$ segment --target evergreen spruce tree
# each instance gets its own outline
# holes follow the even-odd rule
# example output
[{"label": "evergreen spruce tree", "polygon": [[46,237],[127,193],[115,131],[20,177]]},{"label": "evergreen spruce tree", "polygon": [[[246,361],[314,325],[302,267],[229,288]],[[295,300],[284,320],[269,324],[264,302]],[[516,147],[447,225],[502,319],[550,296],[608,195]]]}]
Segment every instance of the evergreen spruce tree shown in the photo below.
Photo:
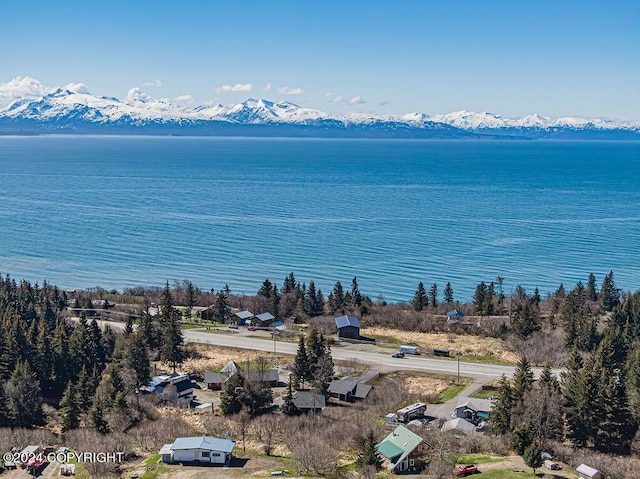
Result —
[{"label": "evergreen spruce tree", "polygon": [[220,290],[216,298],[214,305],[214,313],[215,319],[219,322],[224,324],[229,320],[230,314],[227,294],[226,294],[224,290]]},{"label": "evergreen spruce tree", "polygon": [[497,400],[492,412],[492,423],[495,430],[503,435],[511,430],[512,424],[512,414],[515,404],[514,395],[510,380],[504,375],[502,375],[496,394]]},{"label": "evergreen spruce tree", "polygon": [[423,283],[419,282],[418,286],[413,298],[412,302],[412,306],[415,311],[422,311],[428,304],[428,297]]},{"label": "evergreen spruce tree", "polygon": [[190,319],[191,313],[196,303],[196,292],[193,283],[190,281],[186,281],[185,290],[185,301],[187,308],[186,313],[187,319]]},{"label": "evergreen spruce tree", "polygon": [[283,401],[281,408],[282,413],[288,416],[297,416],[301,414],[301,410],[296,406],[293,399],[293,393],[291,376],[289,379],[287,393]]},{"label": "evergreen spruce tree", "polygon": [[487,286],[483,280],[477,287],[472,301],[474,305],[476,313],[484,317],[487,313],[485,306],[486,306]]},{"label": "evergreen spruce tree", "polygon": [[514,396],[517,401],[522,401],[526,392],[530,391],[533,387],[534,379],[534,375],[529,362],[526,356],[522,356],[516,365],[513,382],[514,383],[513,390]]},{"label": "evergreen spruce tree", "polygon": [[538,331],[542,328],[539,323],[540,313],[535,297],[525,299],[522,303],[517,305],[513,313],[512,326],[514,332],[523,338],[526,338],[534,332]]},{"label": "evergreen spruce tree", "polygon": [[437,283],[433,283],[429,291],[429,301],[430,305],[434,308],[437,307],[438,303],[437,296],[438,292],[438,288]]},{"label": "evergreen spruce tree", "polygon": [[105,414],[104,407],[99,401],[95,401],[90,410],[89,411],[89,425],[101,434],[106,434],[110,432],[110,428],[108,423],[104,415]]},{"label": "evergreen spruce tree", "polygon": [[524,454],[527,448],[534,442],[535,432],[533,427],[530,423],[526,422],[514,428],[511,438],[511,447],[520,455]]},{"label": "evergreen spruce tree", "polygon": [[324,307],[322,294],[320,290],[316,290],[314,281],[310,281],[308,288],[305,303],[305,313],[312,317],[320,315],[324,313]]},{"label": "evergreen spruce tree", "polygon": [[5,413],[12,427],[16,427],[27,428],[36,425],[41,425],[43,421],[43,413],[42,409],[43,401],[39,382],[27,361],[19,360],[16,364],[15,368],[8,381],[4,386]]},{"label": "evergreen spruce tree", "polygon": [[629,398],[629,402],[630,412],[636,424],[640,424],[640,339],[636,339],[633,344],[630,350],[626,366],[626,371],[627,379],[626,383],[627,389],[627,394]]},{"label": "evergreen spruce tree", "polygon": [[285,294],[292,293],[297,289],[298,285],[293,272],[291,272],[285,279],[283,283],[282,292],[282,294]]},{"label": "evergreen spruce tree", "polygon": [[580,447],[584,447],[587,443],[589,436],[589,425],[591,414],[589,407],[588,393],[583,361],[576,347],[574,347],[568,360],[566,371],[561,372],[561,385],[564,398],[565,419],[568,427],[567,438]]},{"label": "evergreen spruce tree", "polygon": [[359,290],[358,282],[355,276],[352,280],[352,284],[350,296],[353,307],[358,308],[360,307],[364,299]]},{"label": "evergreen spruce tree", "polygon": [[534,476],[536,469],[542,466],[544,460],[542,456],[542,450],[540,446],[537,442],[533,442],[524,452],[523,457],[525,464],[533,469]]},{"label": "evergreen spruce tree", "polygon": [[225,386],[220,396],[220,405],[223,415],[231,415],[236,414],[241,411],[243,403],[241,397],[244,386],[244,380],[240,374],[236,374],[226,381]]},{"label": "evergreen spruce tree", "polygon": [[560,392],[560,384],[553,372],[549,362],[545,362],[539,378],[538,383],[542,389],[554,392]]},{"label": "evergreen spruce tree", "polygon": [[160,350],[160,360],[171,364],[174,372],[176,371],[177,365],[181,363],[184,359],[183,338],[178,315],[175,309],[172,295],[167,281],[165,288],[162,293],[160,306],[161,310],[160,327],[160,335],[161,339]]},{"label": "evergreen spruce tree", "polygon": [[610,271],[604,278],[599,295],[599,303],[603,310],[610,313],[616,305],[620,303],[620,291],[615,284],[613,271]]},{"label": "evergreen spruce tree", "polygon": [[78,390],[78,386],[71,381],[69,381],[66,387],[59,405],[62,419],[61,428],[63,433],[64,432],[75,429],[80,425],[80,416],[81,412],[80,405],[80,398]]},{"label": "evergreen spruce tree", "polygon": [[257,293],[257,295],[264,296],[262,297],[268,298],[271,296],[271,292],[273,287],[273,285],[268,278],[263,281],[263,282],[260,288]]},{"label": "evergreen spruce tree", "polygon": [[126,320],[125,327],[123,331],[123,336],[127,337],[133,333],[134,329],[134,319],[132,315],[128,315]]},{"label": "evergreen spruce tree", "polygon": [[377,472],[382,468],[383,461],[379,454],[378,454],[376,446],[378,441],[373,430],[371,428],[361,442],[361,446],[356,461],[357,468],[361,469],[369,466],[373,466]]},{"label": "evergreen spruce tree", "polygon": [[307,353],[304,337],[300,336],[299,344],[293,367],[293,383],[295,388],[299,389],[304,386],[304,383],[312,378],[311,367]]},{"label": "evergreen spruce tree", "polygon": [[125,366],[135,371],[136,377],[136,384],[138,387],[147,385],[151,377],[151,373],[149,353],[145,337],[141,330],[128,337],[125,347],[124,356]]},{"label": "evergreen spruce tree", "polygon": [[454,298],[454,292],[450,282],[447,282],[447,283],[444,290],[444,299],[445,303],[449,304],[453,302]]},{"label": "evergreen spruce tree", "polygon": [[345,294],[341,282],[337,281],[335,284],[333,289],[328,298],[329,304],[330,309],[332,314],[342,311],[345,305]]},{"label": "evergreen spruce tree", "polygon": [[269,299],[268,310],[277,320],[279,317],[279,305],[281,298],[276,284],[273,285]]},{"label": "evergreen spruce tree", "polygon": [[589,275],[586,292],[587,298],[591,301],[598,301],[598,297],[595,274],[591,273]]}]

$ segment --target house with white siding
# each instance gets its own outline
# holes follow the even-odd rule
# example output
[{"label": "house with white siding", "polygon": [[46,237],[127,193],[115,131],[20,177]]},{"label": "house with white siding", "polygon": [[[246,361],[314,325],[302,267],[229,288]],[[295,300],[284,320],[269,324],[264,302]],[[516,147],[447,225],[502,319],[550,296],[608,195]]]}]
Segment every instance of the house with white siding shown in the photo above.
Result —
[{"label": "house with white siding", "polygon": [[165,444],[160,452],[162,462],[169,463],[193,463],[216,464],[230,464],[232,457],[232,452],[236,442],[232,440],[203,436],[199,437],[188,437],[178,438],[171,444]]}]

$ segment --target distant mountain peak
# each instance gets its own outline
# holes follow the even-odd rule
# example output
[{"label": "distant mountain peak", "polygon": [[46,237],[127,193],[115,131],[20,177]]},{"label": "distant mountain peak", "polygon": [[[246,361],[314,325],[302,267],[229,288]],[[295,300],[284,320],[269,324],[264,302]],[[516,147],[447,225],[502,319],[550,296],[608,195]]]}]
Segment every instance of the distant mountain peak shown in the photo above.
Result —
[{"label": "distant mountain peak", "polygon": [[[139,88],[131,88],[123,100],[113,97],[92,95],[86,85],[77,82],[61,87],[33,99],[20,99],[0,109],[0,133],[10,125],[13,130],[23,121],[33,128],[54,131],[60,129],[80,131],[111,127],[140,129],[148,125],[172,125],[188,134],[189,125],[205,129],[215,125],[277,125],[283,132],[285,126],[329,136],[332,131],[340,136],[361,134],[370,136],[427,137],[431,134],[441,137],[470,137],[487,136],[539,138],[571,136],[600,137],[608,132],[624,134],[633,139],[640,139],[640,123],[569,117],[554,119],[532,113],[517,119],[511,119],[495,113],[464,110],[434,115],[418,112],[399,115],[359,113],[331,114],[315,109],[303,107],[285,100],[273,101],[261,98],[249,98],[240,103],[229,105],[201,105],[193,108],[175,104],[170,99],[152,97]],[[269,130],[274,136],[278,130]]]}]

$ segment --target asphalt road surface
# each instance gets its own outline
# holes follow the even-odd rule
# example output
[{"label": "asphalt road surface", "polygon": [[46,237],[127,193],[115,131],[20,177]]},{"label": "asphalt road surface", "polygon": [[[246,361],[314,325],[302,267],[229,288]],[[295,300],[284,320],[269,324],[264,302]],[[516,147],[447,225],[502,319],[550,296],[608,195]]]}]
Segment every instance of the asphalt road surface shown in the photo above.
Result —
[{"label": "asphalt road surface", "polygon": [[[435,358],[407,355],[403,358],[391,358],[393,350],[373,346],[349,344],[345,346],[333,346],[332,355],[335,360],[350,360],[354,359],[361,363],[384,370],[409,370],[458,375],[458,363],[457,359]],[[184,329],[182,333],[186,342],[200,343],[226,347],[271,352],[275,350],[280,354],[288,354],[295,355],[297,350],[297,343],[276,341],[268,339],[259,339],[236,333],[217,333],[200,330]],[[490,382],[504,375],[511,377],[514,371],[514,366],[495,365],[480,363],[469,363],[462,360],[459,363],[459,373],[461,377],[473,377],[479,382]],[[108,325],[114,330],[124,330],[124,323],[120,322],[102,320],[98,322],[102,327]],[[539,369],[534,369],[536,377],[539,373]]]}]

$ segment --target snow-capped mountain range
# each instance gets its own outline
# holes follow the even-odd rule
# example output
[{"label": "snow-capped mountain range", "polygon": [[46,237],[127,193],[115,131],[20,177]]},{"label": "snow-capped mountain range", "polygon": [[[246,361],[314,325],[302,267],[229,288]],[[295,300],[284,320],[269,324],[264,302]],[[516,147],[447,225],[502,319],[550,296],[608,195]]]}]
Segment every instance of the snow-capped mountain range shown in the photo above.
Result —
[{"label": "snow-capped mountain range", "polygon": [[168,100],[152,98],[137,88],[131,89],[123,100],[111,97],[93,96],[84,85],[71,85],[34,99],[20,99],[0,109],[0,133],[13,134],[68,133],[217,135],[350,137],[417,138],[505,138],[609,138],[640,139],[640,122],[620,122],[601,119],[586,119],[569,117],[554,119],[533,114],[517,119],[506,118],[492,113],[479,113],[463,111],[440,115],[417,113],[401,115],[381,115],[358,113],[335,115],[314,109],[306,108],[284,101],[272,102],[260,99],[249,99],[233,106],[208,105],[189,108],[177,105]]}]

